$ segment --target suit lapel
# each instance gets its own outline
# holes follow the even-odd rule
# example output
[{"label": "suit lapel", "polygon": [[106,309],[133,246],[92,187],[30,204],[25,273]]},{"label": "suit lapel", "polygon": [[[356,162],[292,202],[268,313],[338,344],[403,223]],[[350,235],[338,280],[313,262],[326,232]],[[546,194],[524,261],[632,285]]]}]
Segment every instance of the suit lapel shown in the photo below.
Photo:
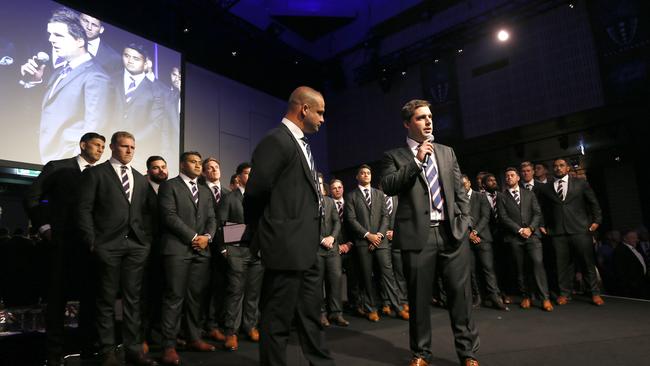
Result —
[{"label": "suit lapel", "polygon": [[[179,185],[183,187],[183,191],[185,191],[188,198],[195,208],[196,210],[197,206],[197,205],[194,201],[191,190],[190,189],[183,179],[179,176],[181,175],[177,176],[178,182]],[[197,184],[197,193],[199,188]],[[199,202],[200,200],[200,192],[199,194]]]},{"label": "suit lapel", "polygon": [[117,187],[121,193],[123,198],[130,204],[129,200],[124,191],[120,178],[109,161],[104,162],[106,173],[113,177],[111,179]]},{"label": "suit lapel", "polygon": [[302,165],[305,176],[310,184],[315,195],[318,197],[318,191],[317,193],[314,179],[311,174],[311,170],[304,154],[302,148],[296,140],[290,130],[283,124],[281,124],[281,128],[287,133],[290,140],[294,145],[297,150],[298,155],[300,156],[300,160]]},{"label": "suit lapel", "polygon": [[[81,76],[81,75],[88,67],[92,66],[92,60],[87,61],[73,69],[65,78],[61,79],[59,83],[55,87],[53,91],[48,88],[44,101],[43,106],[47,105],[50,101],[54,100],[56,94],[58,94],[64,87],[75,79]],[[60,74],[60,70],[56,75],[56,77],[50,82],[54,83]]]},{"label": "suit lapel", "polygon": [[[404,159],[404,163],[405,165],[410,163],[415,158],[412,152],[408,146],[400,149],[401,154]],[[428,185],[425,174],[423,169],[420,169],[420,173],[418,176],[420,182],[423,186],[423,187],[427,192],[429,190]]]}]

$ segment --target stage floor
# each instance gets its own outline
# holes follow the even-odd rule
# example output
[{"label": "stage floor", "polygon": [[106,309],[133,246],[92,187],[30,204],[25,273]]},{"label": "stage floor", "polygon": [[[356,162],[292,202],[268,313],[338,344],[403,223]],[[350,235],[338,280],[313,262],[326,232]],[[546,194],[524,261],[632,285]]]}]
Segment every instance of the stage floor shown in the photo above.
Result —
[{"label": "stage floor", "polygon": [[[605,306],[597,307],[588,303],[586,298],[577,298],[567,306],[557,307],[552,313],[547,313],[536,307],[525,311],[513,305],[510,312],[502,312],[486,308],[477,309],[474,314],[479,329],[481,345],[478,355],[481,365],[495,366],[550,365],[650,365],[650,302],[607,297]],[[383,318],[377,323],[371,323],[364,319],[346,315],[351,324],[348,328],[331,327],[326,330],[328,344],[337,364],[360,366],[407,365],[410,358],[408,346],[408,322],[390,318]],[[227,352],[222,350],[212,353],[181,352],[182,365],[223,366],[230,365],[237,366],[258,365],[257,345],[242,339],[238,352]],[[445,366],[458,365],[453,343],[447,312],[443,309],[433,308],[432,313],[434,365]],[[0,365],[35,365],[34,355],[43,353],[43,336],[26,337],[17,342],[5,339],[0,344]],[[292,336],[287,354],[289,366],[308,366],[308,362],[302,357],[295,335]],[[71,357],[67,365],[96,365],[98,362],[83,362]],[[153,348],[152,356],[160,357],[160,350]],[[38,347],[36,353],[29,345]]]}]

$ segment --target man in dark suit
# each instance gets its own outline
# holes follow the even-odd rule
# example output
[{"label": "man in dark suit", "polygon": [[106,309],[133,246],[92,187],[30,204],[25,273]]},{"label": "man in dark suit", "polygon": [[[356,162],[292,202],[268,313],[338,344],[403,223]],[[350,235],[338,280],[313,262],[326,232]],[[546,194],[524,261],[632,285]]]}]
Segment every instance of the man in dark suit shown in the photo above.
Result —
[{"label": "man in dark suit", "polygon": [[87,51],[93,56],[93,60],[103,68],[108,75],[118,72],[121,67],[121,59],[117,52],[104,41],[102,41],[101,36],[104,33],[105,29],[101,21],[87,14],[81,13],[79,17],[80,22],[86,34],[88,42]]},{"label": "man in dark suit", "polygon": [[[392,265],[390,248],[385,235],[388,228],[388,218],[385,199],[383,191],[370,187],[372,174],[370,167],[364,164],[359,167],[356,178],[358,183],[358,188],[351,191],[346,197],[345,214],[345,219],[354,242],[354,247],[357,252],[360,278],[363,286],[364,309],[368,320],[375,322],[379,320],[374,293],[373,270],[373,261],[376,259],[380,273],[382,291],[387,295],[393,308],[403,320],[408,320],[409,316],[401,304],[399,292],[395,279]],[[387,311],[390,315],[390,307]]]},{"label": "man in dark suit", "polygon": [[97,312],[96,317],[104,366],[120,365],[115,355],[114,308],[117,295],[121,289],[124,318],[122,336],[127,361],[139,365],[151,365],[156,363],[144,355],[142,347],[141,310],[140,302],[144,268],[150,249],[152,234],[153,215],[155,211],[155,195],[144,177],[130,166],[135,150],[135,138],[128,132],[120,131],[113,134],[110,146],[112,153],[111,160],[83,172],[79,190],[79,215],[78,224],[84,244],[93,251],[100,278],[96,306]]},{"label": "man in dark suit", "polygon": [[639,234],[634,230],[630,230],[624,233],[622,243],[615,247],[613,258],[615,280],[616,282],[616,294],[620,296],[647,299],[650,295],[650,277],[648,274],[648,265],[639,249]]},{"label": "man in dark suit", "polygon": [[[68,8],[55,11],[48,24],[49,41],[57,51],[57,55],[66,61],[50,78],[42,102],[39,145],[41,160],[44,162],[72,155],[78,152],[78,137],[87,131],[105,132],[110,116],[110,109],[112,105],[110,79],[87,51],[86,35],[79,22],[78,16]],[[38,78],[42,77],[42,68],[27,71],[33,73],[41,72]]]},{"label": "man in dark suit", "polygon": [[475,303],[481,304],[481,294],[476,273],[476,261],[478,260],[481,269],[482,281],[485,285],[485,290],[488,296],[487,301],[495,308],[499,310],[509,310],[502,301],[494,269],[494,255],[492,247],[492,234],[489,225],[491,213],[490,204],[485,194],[471,189],[471,183],[467,175],[462,176],[463,185],[469,198],[470,204],[471,230],[469,236],[470,246],[472,250],[472,281],[473,291],[478,298]]},{"label": "man in dark suit", "polygon": [[504,241],[509,244],[511,252],[516,264],[516,274],[519,291],[523,298],[520,304],[520,308],[527,309],[531,307],[531,294],[525,281],[524,263],[526,259],[532,264],[532,281],[535,285],[536,294],[542,302],[542,308],[549,312],[553,310],[549,297],[545,270],[543,264],[543,255],[539,229],[542,215],[540,207],[534,194],[526,188],[522,189],[519,185],[519,175],[516,168],[507,168],[505,172],[506,191],[500,196],[497,203],[501,226],[504,230]]},{"label": "man in dark suit", "polygon": [[[257,328],[259,302],[264,271],[260,257],[251,249],[249,240],[243,240],[242,242],[227,244],[225,248],[225,254],[228,265],[227,274],[228,282],[224,304],[225,336],[225,349],[232,351],[238,350],[237,321],[241,317],[241,328],[253,342],[259,342],[259,332]],[[223,223],[244,224],[244,210],[243,201],[251,168],[249,163],[245,162],[238,165],[236,170],[240,187],[228,195],[219,212],[219,216]]]},{"label": "man in dark suit", "polygon": [[556,300],[558,305],[568,304],[572,290],[573,271],[571,269],[571,262],[577,262],[583,269],[583,275],[592,296],[592,303],[598,306],[603,305],[604,301],[601,296],[596,274],[593,244],[593,232],[597,230],[602,220],[601,210],[593,190],[584,179],[574,178],[569,176],[570,167],[565,159],[559,158],[554,161],[553,166],[556,180],[543,186],[542,191],[547,216],[545,220],[546,227],[552,241],[555,250],[560,294]]},{"label": "man in dark suit", "polygon": [[430,305],[436,273],[441,273],[448,298],[448,304],[457,353],[463,365],[477,366],[476,354],[479,345],[478,333],[472,318],[470,275],[471,254],[467,240],[468,230],[471,223],[468,198],[462,186],[460,171],[454,151],[448,146],[432,143],[432,115],[427,100],[412,100],[404,105],[401,111],[403,124],[407,131],[407,145],[384,153],[382,186],[388,195],[398,195],[400,202],[396,214],[394,245],[401,250],[408,283],[408,292],[410,312],[409,327],[410,346],[413,356],[410,366],[428,365],[431,360],[431,340]]},{"label": "man in dark suit", "polygon": [[84,279],[91,278],[85,265],[90,257],[89,249],[80,244],[76,225],[78,190],[82,171],[92,166],[101,158],[105,144],[105,137],[92,131],[83,135],[79,143],[80,151],[78,156],[66,159],[50,161],[43,168],[41,173],[28,190],[25,199],[25,205],[33,226],[37,228],[41,236],[50,247],[49,264],[49,281],[47,295],[46,329],[48,365],[59,365],[63,363],[64,325],[64,310],[68,298],[80,299],[80,325],[84,341],[94,340],[92,319],[89,315],[94,307],[89,291],[95,286]]},{"label": "man in dark suit", "polygon": [[332,198],[326,196],[326,191],[324,186],[322,173],[318,173],[319,188],[323,197],[323,208],[324,214],[321,221],[320,240],[320,245],[318,250],[319,272],[319,282],[325,283],[325,294],[322,308],[321,309],[321,324],[327,328],[330,324],[330,320],[334,323],[340,326],[348,326],[349,322],[343,318],[342,313],[341,285],[342,277],[342,273],[341,256],[339,252],[339,247],[337,239],[341,236],[341,221],[339,217],[335,202]]},{"label": "man in dark suit", "polygon": [[317,187],[316,169],[310,146],[304,134],[316,133],[324,120],[325,104],[322,94],[309,87],[298,87],[290,96],[287,111],[281,125],[268,133],[255,148],[252,161],[253,167],[244,200],[246,222],[253,231],[252,252],[256,253],[259,249],[265,270],[261,300],[260,343],[260,364],[264,366],[273,365],[286,365],[286,350],[292,322],[295,317],[302,352],[311,364],[317,366],[335,365],[325,346],[323,327],[320,323],[320,308],[322,300],[322,289],[318,280],[319,271],[317,257],[322,206],[322,197]]},{"label": "man in dark suit", "polygon": [[116,89],[116,115],[115,122],[117,126],[134,131],[142,144],[155,147],[164,152],[166,147],[160,141],[160,133],[168,124],[164,106],[166,95],[162,89],[155,86],[153,82],[146,77],[145,69],[148,52],[142,44],[131,43],[122,49],[123,71],[113,75],[113,81]]},{"label": "man in dark suit", "polygon": [[217,231],[210,247],[212,255],[209,296],[207,296],[207,301],[205,321],[204,327],[211,339],[221,342],[225,341],[225,336],[223,332],[223,327],[225,327],[225,300],[227,284],[227,262],[224,254],[226,250],[224,246],[222,229],[223,221],[219,213],[226,200],[231,191],[221,183],[220,161],[213,157],[209,157],[203,160],[203,171],[204,183],[209,189],[214,199],[215,209],[215,216],[217,223]]},{"label": "man in dark suit", "polygon": [[198,184],[197,178],[202,174],[202,159],[200,153],[189,151],[180,155],[180,175],[162,183],[158,192],[160,214],[162,227],[161,252],[165,274],[165,286],[162,311],[163,355],[162,360],[164,364],[176,365],[180,364],[180,359],[176,351],[176,340],[183,323],[188,349],[205,352],[215,351],[215,347],[201,340],[201,308],[203,296],[209,285],[210,265],[211,254],[209,244],[216,232],[216,223],[214,203],[211,192],[203,185]]}]

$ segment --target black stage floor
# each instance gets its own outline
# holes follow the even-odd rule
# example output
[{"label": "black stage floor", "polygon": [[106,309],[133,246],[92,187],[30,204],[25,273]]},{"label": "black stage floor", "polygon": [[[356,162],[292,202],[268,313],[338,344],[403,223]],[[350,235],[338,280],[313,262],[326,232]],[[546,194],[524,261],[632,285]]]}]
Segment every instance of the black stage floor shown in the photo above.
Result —
[{"label": "black stage floor", "polygon": [[[577,298],[568,305],[556,308],[554,312],[547,313],[538,308],[522,310],[512,305],[510,313],[484,308],[475,311],[475,319],[479,327],[481,346],[478,356],[481,364],[491,366],[560,365],[650,365],[650,302],[607,297],[604,307],[593,306],[584,298]],[[408,346],[408,322],[399,319],[383,318],[377,323],[371,323],[362,318],[347,316],[351,323],[349,328],[330,327],[327,331],[328,345],[338,365],[370,366],[397,365],[407,365],[410,357]],[[242,339],[239,351],[231,353],[220,350],[214,353],[181,352],[182,365],[231,366],[258,365],[257,345]],[[447,311],[436,308],[432,312],[434,365],[446,366],[459,365],[454,350]],[[42,354],[42,336],[10,341],[6,339],[0,342],[0,365],[33,365],[36,354]],[[297,345],[297,338],[292,336],[288,353],[289,366],[308,366]],[[71,358],[67,364],[73,366],[99,364]],[[158,357],[161,351],[154,348],[151,355]],[[32,345],[40,349],[30,350]]]}]

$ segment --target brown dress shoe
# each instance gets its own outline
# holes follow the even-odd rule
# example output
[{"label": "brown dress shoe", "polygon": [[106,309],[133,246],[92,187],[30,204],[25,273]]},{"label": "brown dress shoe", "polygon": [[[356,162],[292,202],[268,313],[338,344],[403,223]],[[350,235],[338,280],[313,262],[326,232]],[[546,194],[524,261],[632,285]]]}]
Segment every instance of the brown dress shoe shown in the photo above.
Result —
[{"label": "brown dress shoe", "polygon": [[545,311],[550,312],[554,310],[553,305],[552,307],[551,301],[547,299],[543,301],[542,309]]},{"label": "brown dress shoe", "polygon": [[142,344],[142,351],[144,354],[148,354],[149,352],[149,346],[147,342],[145,340]]},{"label": "brown dress shoe", "polygon": [[409,312],[405,310],[402,310],[398,312],[398,317],[404,320],[409,320],[410,314],[409,316]]},{"label": "brown dress shoe", "polygon": [[252,328],[247,334],[250,341],[255,342],[259,342],[259,338],[260,338],[259,332],[257,328]]},{"label": "brown dress shoe", "polygon": [[557,305],[561,305],[559,306],[565,305],[569,302],[568,297],[564,296],[558,296],[556,300]]},{"label": "brown dress shoe", "polygon": [[341,314],[337,314],[339,315],[329,317],[330,322],[338,326],[345,327],[349,326],[350,323],[345,319],[343,318]]},{"label": "brown dress shoe", "polygon": [[327,318],[325,314],[321,314],[320,321],[320,322],[323,327],[329,327],[330,325],[330,323]]},{"label": "brown dress shoe", "polygon": [[405,303],[401,305],[404,310],[408,312],[410,311],[409,305],[406,303]]},{"label": "brown dress shoe", "polygon": [[604,301],[600,295],[594,295],[596,296],[592,296],[592,303],[597,306],[601,306],[604,305]]},{"label": "brown dress shoe", "polygon": [[221,330],[217,328],[213,328],[208,334],[208,337],[213,340],[220,342],[224,342],[226,338],[224,334]]},{"label": "brown dress shoe", "polygon": [[363,307],[360,306],[356,308],[356,313],[358,316],[365,317],[367,316],[366,312]]},{"label": "brown dress shoe", "polygon": [[163,365],[179,365],[180,363],[180,358],[175,348],[168,348],[164,349],[161,361],[162,361]]},{"label": "brown dress shoe", "polygon": [[465,366],[480,366],[478,361],[475,359],[471,358],[467,358],[463,361],[462,365]]},{"label": "brown dress shoe", "polygon": [[238,348],[238,340],[236,335],[227,335],[226,338],[225,343],[224,345],[226,350],[231,351],[236,351]]},{"label": "brown dress shoe", "polygon": [[428,366],[428,362],[421,358],[414,358],[410,360],[409,366]]},{"label": "brown dress shoe", "polygon": [[216,350],[216,347],[211,344],[208,343],[201,340],[194,340],[196,341],[189,342],[187,345],[188,349],[191,350],[201,352],[212,352]]},{"label": "brown dress shoe", "polygon": [[369,313],[368,313],[367,317],[369,321],[375,322],[379,321],[380,318],[377,312],[378,311],[373,311]]},{"label": "brown dress shoe", "polygon": [[390,307],[391,306],[385,305],[383,307],[382,305],[381,313],[386,316],[392,316],[393,313]]},{"label": "brown dress shoe", "polygon": [[502,296],[504,304],[512,304],[512,300],[509,296],[505,295]]},{"label": "brown dress shoe", "polygon": [[531,301],[530,298],[525,298],[521,301],[520,306],[523,309],[529,309],[531,305]]}]

